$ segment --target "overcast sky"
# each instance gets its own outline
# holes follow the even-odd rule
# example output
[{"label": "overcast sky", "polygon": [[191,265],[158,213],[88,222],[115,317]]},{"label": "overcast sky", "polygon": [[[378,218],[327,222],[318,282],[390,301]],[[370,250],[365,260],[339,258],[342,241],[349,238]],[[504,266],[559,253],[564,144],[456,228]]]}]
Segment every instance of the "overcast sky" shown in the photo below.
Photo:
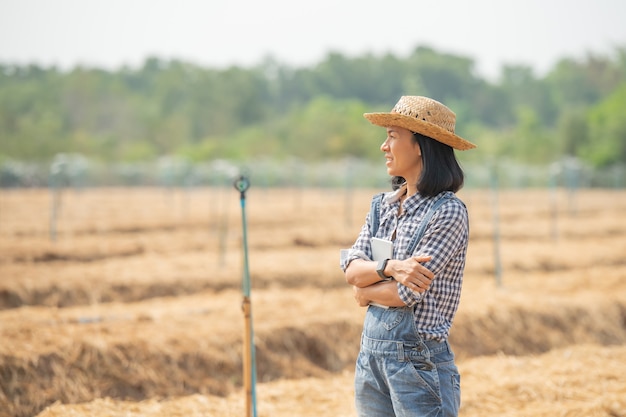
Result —
[{"label": "overcast sky", "polygon": [[55,65],[66,70],[79,64],[114,69],[123,65],[138,66],[148,55],[167,59],[176,58],[206,66],[223,67],[234,64],[248,66],[259,63],[264,56],[271,55],[283,63],[295,66],[307,66],[321,61],[330,50],[353,56],[371,52],[377,54],[390,52],[404,57],[417,46],[430,46],[438,51],[474,58],[478,74],[495,78],[503,64],[524,64],[533,67],[538,75],[543,75],[557,60],[565,57],[582,58],[589,52],[611,55],[617,46],[626,47],[626,0],[596,0],[592,2],[565,0],[427,0],[343,0],[287,1],[283,0],[0,0],[0,63]]}]

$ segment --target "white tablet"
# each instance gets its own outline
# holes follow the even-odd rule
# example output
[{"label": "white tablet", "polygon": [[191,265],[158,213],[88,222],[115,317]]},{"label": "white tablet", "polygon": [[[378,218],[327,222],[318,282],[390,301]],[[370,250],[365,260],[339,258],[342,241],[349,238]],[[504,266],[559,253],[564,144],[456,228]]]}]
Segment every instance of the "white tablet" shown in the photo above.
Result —
[{"label": "white tablet", "polygon": [[391,241],[374,237],[371,241],[373,260],[378,261],[385,259],[393,259],[393,242]]}]

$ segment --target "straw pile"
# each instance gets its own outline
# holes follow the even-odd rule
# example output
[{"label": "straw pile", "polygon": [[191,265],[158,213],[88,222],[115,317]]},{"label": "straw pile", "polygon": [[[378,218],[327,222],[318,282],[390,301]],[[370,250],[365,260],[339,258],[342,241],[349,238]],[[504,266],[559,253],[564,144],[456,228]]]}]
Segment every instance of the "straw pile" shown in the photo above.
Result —
[{"label": "straw pile", "polygon": [[[589,345],[580,345],[574,347],[556,350],[537,356],[509,356],[499,355],[466,360],[461,363],[463,397],[460,417],[504,416],[509,417],[554,417],[626,417],[626,380],[623,376],[626,371],[626,346],[612,347]],[[347,372],[331,378],[317,379],[282,380],[259,385],[258,390],[258,410],[260,416],[287,417],[295,416],[306,417],[325,415],[352,417],[356,415],[353,405],[352,373]],[[87,404],[73,405],[54,404],[37,417],[71,417],[75,416],[110,417],[175,417],[240,416],[244,414],[244,393],[238,392],[225,398],[199,395],[166,400],[150,400],[139,402],[116,401],[109,398],[99,399]]]}]

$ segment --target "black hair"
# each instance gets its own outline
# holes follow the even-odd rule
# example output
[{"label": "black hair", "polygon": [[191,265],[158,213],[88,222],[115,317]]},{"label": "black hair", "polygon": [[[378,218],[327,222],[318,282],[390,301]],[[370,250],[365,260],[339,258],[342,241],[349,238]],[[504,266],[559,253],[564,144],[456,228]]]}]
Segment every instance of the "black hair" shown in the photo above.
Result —
[{"label": "black hair", "polygon": [[[464,181],[464,173],[457,160],[452,147],[448,145],[418,133],[414,133],[414,139],[420,147],[423,166],[421,174],[417,182],[417,188],[420,194],[424,196],[433,197],[444,191],[451,191],[455,193],[462,188]],[[406,181],[403,177],[392,177],[392,189],[396,190]]]}]

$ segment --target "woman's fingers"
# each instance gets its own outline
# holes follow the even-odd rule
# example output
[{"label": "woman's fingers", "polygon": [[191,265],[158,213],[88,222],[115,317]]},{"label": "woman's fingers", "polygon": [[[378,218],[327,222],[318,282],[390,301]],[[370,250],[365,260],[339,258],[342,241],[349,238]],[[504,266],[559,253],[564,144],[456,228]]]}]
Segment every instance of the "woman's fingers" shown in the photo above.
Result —
[{"label": "woman's fingers", "polygon": [[434,273],[433,273],[428,269],[421,264],[429,261],[433,258],[430,256],[425,256],[419,255],[421,256],[416,256],[412,258],[416,261],[418,265],[416,265],[415,269],[421,274],[425,277],[431,280],[434,278]]}]

